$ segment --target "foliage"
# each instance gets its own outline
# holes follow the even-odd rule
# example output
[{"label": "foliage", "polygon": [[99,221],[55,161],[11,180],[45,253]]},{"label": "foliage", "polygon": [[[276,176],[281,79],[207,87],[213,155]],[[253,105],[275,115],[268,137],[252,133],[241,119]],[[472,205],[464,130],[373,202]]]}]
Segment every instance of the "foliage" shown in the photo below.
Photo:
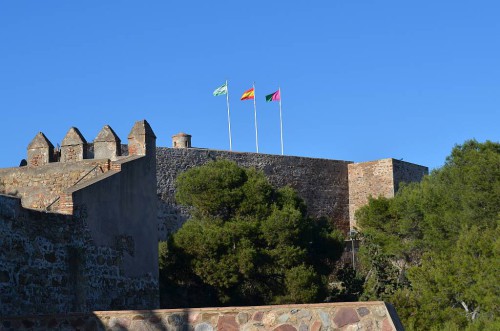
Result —
[{"label": "foliage", "polygon": [[423,330],[432,328],[443,329],[466,329],[475,330],[479,325],[498,324],[500,289],[498,285],[500,270],[499,248],[500,188],[500,144],[491,142],[480,143],[472,140],[454,147],[444,166],[434,171],[420,183],[404,186],[393,199],[378,198],[369,200],[369,205],[361,209],[357,215],[364,241],[360,253],[365,277],[364,298],[389,300],[393,302],[408,329]]},{"label": "foliage", "polygon": [[191,218],[168,241],[160,244],[160,271],[162,307],[180,306],[191,307],[213,305],[251,305],[293,302],[297,303],[314,302],[323,299],[326,294],[327,278],[343,249],[342,236],[325,220],[314,221],[306,216],[306,206],[293,189],[286,187],[279,189],[273,188],[262,173],[252,169],[244,169],[229,161],[220,160],[188,170],[178,177],[176,198],[178,202],[191,208]]}]

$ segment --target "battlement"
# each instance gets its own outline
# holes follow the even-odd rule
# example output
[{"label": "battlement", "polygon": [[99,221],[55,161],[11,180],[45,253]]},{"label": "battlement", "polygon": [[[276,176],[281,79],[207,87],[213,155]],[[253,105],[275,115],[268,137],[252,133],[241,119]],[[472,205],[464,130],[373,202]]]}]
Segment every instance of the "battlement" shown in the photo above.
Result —
[{"label": "battlement", "polygon": [[144,120],[135,123],[128,136],[128,145],[122,145],[120,139],[109,125],[105,125],[92,142],[88,143],[77,127],[71,127],[63,139],[60,148],[56,148],[43,132],[39,132],[28,145],[26,165],[18,168],[0,169],[0,193],[20,197],[25,208],[52,211],[68,214],[73,213],[72,195],[68,193],[76,185],[99,177],[111,170],[119,170],[121,164],[135,156],[154,156],[156,152],[155,142],[156,138],[148,122]]},{"label": "battlement", "polygon": [[[428,171],[426,167],[393,159],[356,163],[349,161],[192,148],[190,134],[182,133],[173,136],[173,148],[156,147],[156,136],[147,122],[143,120],[135,123],[127,137],[128,144],[124,145],[110,126],[106,124],[93,141],[88,142],[76,127],[70,128],[61,143],[61,148],[57,147],[40,131],[28,145],[26,161],[22,162],[20,167],[0,169],[0,237],[9,239],[0,242],[0,290],[4,294],[6,304],[0,305],[0,314],[53,313],[57,312],[126,309],[149,309],[158,307],[158,239],[163,240],[180,227],[189,216],[189,210],[175,202],[175,182],[178,175],[187,169],[219,159],[231,160],[242,166],[261,170],[275,187],[291,186],[307,204],[309,216],[316,218],[325,217],[346,234],[355,226],[355,211],[367,203],[369,196],[395,196],[401,182],[420,181]],[[28,270],[28,277],[35,277],[28,282],[20,270]],[[37,304],[40,297],[46,298],[43,304]]]},{"label": "battlement", "polygon": [[[131,308],[135,309],[158,308],[158,259],[156,205],[156,138],[147,121],[143,120],[135,123],[128,136],[128,145],[121,145],[121,141],[109,125],[104,126],[92,143],[88,143],[79,130],[74,127],[70,128],[58,149],[42,132],[38,133],[29,145],[26,165],[15,168],[0,169],[0,237],[13,239],[0,242],[0,266],[2,301],[0,315],[26,313],[82,311]],[[16,280],[31,277],[26,290]],[[44,298],[43,304],[35,305],[39,298]],[[21,270],[29,270],[27,276]]]}]

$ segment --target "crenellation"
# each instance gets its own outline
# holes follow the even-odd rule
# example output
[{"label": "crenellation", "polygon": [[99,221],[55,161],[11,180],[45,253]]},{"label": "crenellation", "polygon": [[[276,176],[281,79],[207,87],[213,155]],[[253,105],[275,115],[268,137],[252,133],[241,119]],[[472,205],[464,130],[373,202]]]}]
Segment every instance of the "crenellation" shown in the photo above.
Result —
[{"label": "crenellation", "polygon": [[94,150],[94,158],[103,158],[107,159],[116,160],[121,154],[121,141],[120,139],[109,125],[105,125],[94,140],[93,144]]},{"label": "crenellation", "polygon": [[35,167],[42,166],[54,161],[54,146],[42,132],[39,132],[30,143],[28,146],[28,158],[27,162],[29,166]]},{"label": "crenellation", "polygon": [[83,136],[80,132],[76,127],[71,127],[64,138],[61,144],[60,155],[60,162],[75,162],[80,161],[87,158],[87,142]]},{"label": "crenellation", "polygon": [[[76,127],[70,128],[61,144],[60,153],[42,133],[37,134],[28,147],[27,166],[0,169],[0,193],[11,197],[0,196],[0,238],[8,238],[0,242],[0,289],[9,301],[0,305],[0,314],[39,313],[56,313],[79,310],[132,309],[150,309],[158,306],[158,238],[163,241],[189,218],[189,211],[175,202],[175,180],[181,172],[217,159],[229,159],[241,166],[260,169],[275,187],[292,186],[306,202],[309,216],[316,218],[325,217],[346,234],[355,225],[354,212],[368,202],[368,196],[394,197],[402,182],[419,181],[428,172],[428,168],[399,160],[389,159],[359,163],[348,161],[191,148],[191,135],[183,133],[172,136],[174,148],[156,147],[156,137],[147,120],[135,122],[128,136],[128,144],[124,144],[109,125],[105,125],[93,142],[88,143]],[[354,320],[363,317],[365,310],[356,315],[350,310],[346,315]],[[46,302],[41,308],[40,295]],[[20,269],[29,271],[27,275],[21,274]],[[36,271],[38,276],[29,279]],[[20,243],[11,245],[16,239]]]},{"label": "crenellation", "polygon": [[156,137],[149,124],[146,120],[142,120],[135,123],[128,136],[128,151],[129,155],[148,155],[156,153]]},{"label": "crenellation", "polygon": [[129,147],[120,144],[120,140],[109,126],[105,126],[92,145],[88,144],[77,128],[70,128],[62,142],[60,163],[56,160],[52,143],[40,132],[27,148],[30,166],[0,169],[0,194],[6,194],[10,197],[0,195],[0,239],[0,275],[0,314],[60,313],[65,312],[131,308],[136,309],[157,308],[159,303],[156,204],[156,174],[154,166],[156,162],[155,143],[155,135],[147,121],[136,122],[132,131],[135,144],[142,147],[142,152],[129,156],[118,156]]}]

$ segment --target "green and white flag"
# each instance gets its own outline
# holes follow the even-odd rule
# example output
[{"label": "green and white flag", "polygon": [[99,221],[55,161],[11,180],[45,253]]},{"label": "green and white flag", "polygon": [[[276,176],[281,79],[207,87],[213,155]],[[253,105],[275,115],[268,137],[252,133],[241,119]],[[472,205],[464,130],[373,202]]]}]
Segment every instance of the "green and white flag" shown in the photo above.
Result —
[{"label": "green and white flag", "polygon": [[224,95],[228,93],[227,84],[227,82],[221,86],[216,89],[213,93],[214,96]]}]

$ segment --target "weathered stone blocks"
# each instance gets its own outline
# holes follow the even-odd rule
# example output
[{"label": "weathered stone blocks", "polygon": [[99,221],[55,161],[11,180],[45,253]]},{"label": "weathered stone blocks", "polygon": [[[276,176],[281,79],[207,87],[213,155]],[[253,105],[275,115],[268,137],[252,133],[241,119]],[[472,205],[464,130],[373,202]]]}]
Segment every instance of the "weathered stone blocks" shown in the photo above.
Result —
[{"label": "weathered stone blocks", "polygon": [[402,182],[417,182],[422,180],[423,176],[428,173],[428,168],[423,166],[390,158],[374,161],[349,164],[348,168],[349,188],[349,216],[350,228],[354,228],[357,226],[355,216],[355,212],[361,207],[367,204],[370,196],[374,198],[381,197],[390,198],[394,196]]},{"label": "weathered stone blocks", "polygon": [[[263,330],[284,331],[358,330],[385,331],[403,330],[398,318],[394,313],[390,313],[388,305],[382,302],[358,302],[354,303],[333,303],[278,306],[183,309],[142,311],[127,311],[95,312],[91,314],[76,314],[52,316],[0,317],[0,321],[6,330],[28,330],[32,328],[39,330],[58,329],[65,325],[70,325],[77,328],[94,327],[90,330],[128,330],[132,331],[145,330],[184,330],[207,331],[221,330],[230,331],[240,330],[251,331]],[[369,312],[363,316],[358,312],[365,310]],[[384,314],[379,313],[384,310]]]},{"label": "weathered stone blocks", "polygon": [[35,167],[42,166],[49,163],[54,161],[54,147],[53,145],[42,132],[39,132],[30,143],[28,146],[28,158],[27,162],[29,166]]},{"label": "weathered stone blocks", "polygon": [[227,159],[235,162],[241,166],[262,170],[272,184],[278,187],[289,185],[296,189],[307,205],[309,214],[313,217],[326,217],[336,224],[338,228],[347,232],[349,228],[348,201],[348,180],[347,165],[351,162],[288,156],[233,152],[191,148],[159,148],[157,150],[157,166],[158,221],[160,232],[160,239],[164,240],[170,233],[177,230],[188,217],[188,211],[175,203],[175,180],[180,173],[190,168],[218,159]]},{"label": "weathered stone blocks", "polygon": [[121,141],[120,139],[109,125],[105,125],[94,140],[94,159],[107,159],[116,160],[121,154]]},{"label": "weathered stone blocks", "polygon": [[87,142],[83,136],[80,132],[76,127],[72,127],[68,131],[61,144],[61,157],[60,162],[75,162],[80,161],[87,158]]}]

